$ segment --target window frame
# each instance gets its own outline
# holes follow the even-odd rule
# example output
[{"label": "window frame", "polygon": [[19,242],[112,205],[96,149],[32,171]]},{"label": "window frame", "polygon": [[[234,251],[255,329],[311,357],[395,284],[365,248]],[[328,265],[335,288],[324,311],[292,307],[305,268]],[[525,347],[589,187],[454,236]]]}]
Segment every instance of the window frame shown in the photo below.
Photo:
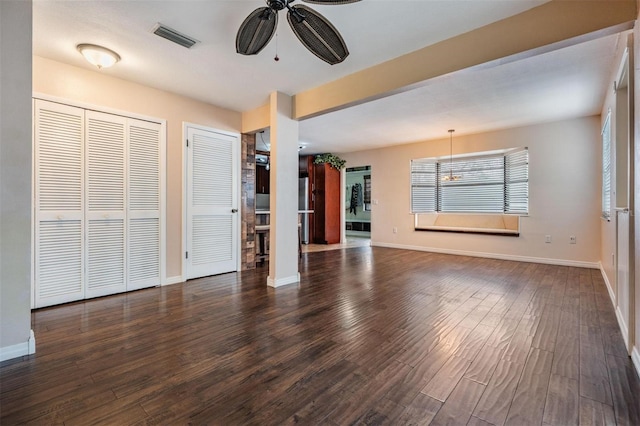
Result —
[{"label": "window frame", "polygon": [[[519,147],[506,150],[474,153],[449,157],[433,157],[412,159],[410,163],[410,210],[411,214],[432,213],[491,214],[507,214],[525,216],[529,215],[529,156],[528,147]],[[464,176],[465,169],[475,173],[475,182],[465,185],[463,176],[461,185],[451,181],[442,181],[442,176],[449,173],[451,162],[454,171],[460,170]],[[471,200],[473,204],[465,206],[459,201],[464,199],[465,195],[453,195],[456,191],[461,194],[468,190],[473,192],[473,188],[483,188],[488,192],[479,194]],[[487,173],[491,176],[491,183],[483,184],[482,175]],[[449,194],[449,207],[443,205],[446,190]],[[497,196],[496,187],[500,188],[501,200]]]}]

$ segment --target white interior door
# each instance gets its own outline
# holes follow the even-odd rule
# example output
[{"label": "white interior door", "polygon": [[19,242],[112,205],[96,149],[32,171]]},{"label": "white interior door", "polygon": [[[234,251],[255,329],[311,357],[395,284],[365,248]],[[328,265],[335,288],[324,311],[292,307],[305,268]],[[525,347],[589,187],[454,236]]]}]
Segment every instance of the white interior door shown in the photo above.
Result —
[{"label": "white interior door", "polygon": [[238,224],[238,169],[239,141],[237,136],[217,132],[193,127],[187,127],[187,190],[186,275],[188,279],[228,272],[237,270]]},{"label": "white interior door", "polygon": [[87,269],[86,298],[95,297],[126,291],[125,232],[125,190],[126,174],[125,163],[127,118],[93,111],[86,111],[86,154],[87,184],[86,199],[87,209],[86,213],[87,227]]},{"label": "white interior door", "polygon": [[34,282],[35,308],[82,299],[84,295],[84,262],[83,243],[84,237],[83,200],[84,109],[38,100],[35,103],[34,143],[35,147],[35,264]]}]

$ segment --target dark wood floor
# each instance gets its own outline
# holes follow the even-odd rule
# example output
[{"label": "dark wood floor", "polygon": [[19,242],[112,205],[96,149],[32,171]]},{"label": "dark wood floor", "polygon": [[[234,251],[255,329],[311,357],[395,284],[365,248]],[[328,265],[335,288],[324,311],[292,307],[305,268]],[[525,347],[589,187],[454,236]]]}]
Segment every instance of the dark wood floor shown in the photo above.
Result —
[{"label": "dark wood floor", "polygon": [[24,423],[78,425],[101,424],[335,424],[572,425],[640,425],[640,382],[625,351],[600,271],[584,269],[365,247],[305,254],[301,264],[302,284],[273,289],[265,287],[267,268],[191,281],[181,284],[36,311],[32,319],[37,341],[37,355],[1,364],[1,425]]}]

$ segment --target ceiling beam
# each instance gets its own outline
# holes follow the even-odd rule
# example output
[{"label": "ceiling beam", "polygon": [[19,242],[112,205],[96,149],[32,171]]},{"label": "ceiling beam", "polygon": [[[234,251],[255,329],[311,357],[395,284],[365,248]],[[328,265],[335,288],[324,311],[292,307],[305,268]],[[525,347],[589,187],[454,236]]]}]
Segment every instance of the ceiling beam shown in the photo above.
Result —
[{"label": "ceiling beam", "polygon": [[294,107],[294,118],[300,120],[320,115],[402,92],[419,86],[431,79],[464,69],[497,61],[514,60],[577,43],[597,37],[631,28],[637,16],[636,0],[553,0],[527,11],[437,43],[309,90],[298,93],[293,97]]}]

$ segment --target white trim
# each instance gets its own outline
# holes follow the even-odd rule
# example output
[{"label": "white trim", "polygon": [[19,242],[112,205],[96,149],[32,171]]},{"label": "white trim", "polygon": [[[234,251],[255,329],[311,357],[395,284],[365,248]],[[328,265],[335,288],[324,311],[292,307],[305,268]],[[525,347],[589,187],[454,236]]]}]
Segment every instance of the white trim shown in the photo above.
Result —
[{"label": "white trim", "polygon": [[640,350],[638,346],[634,346],[634,347],[631,354],[632,361],[636,369],[636,371],[640,376]]},{"label": "white trim", "polygon": [[616,305],[616,299],[615,294],[612,287],[607,275],[601,262],[599,262],[599,267],[602,276],[606,285],[610,298],[612,302],[612,306],[615,307]]},{"label": "white trim", "polygon": [[33,99],[38,99],[61,104],[80,108],[93,111],[106,113],[121,116],[127,118],[132,118],[161,124],[164,122],[166,125],[166,120],[155,117],[132,112],[84,102],[71,99],[48,95],[39,92],[35,92],[31,95]]},{"label": "white trim", "polygon": [[625,323],[624,321],[624,317],[619,307],[618,306],[615,310],[616,317],[620,328],[625,345],[626,348],[630,347],[629,346],[629,332],[628,327]]},{"label": "white trim", "polygon": [[176,284],[183,283],[185,280],[183,276],[177,275],[179,276],[168,277],[163,280],[161,285],[163,286]]},{"label": "white trim", "polygon": [[189,123],[183,121],[182,126],[182,137],[181,141],[182,147],[181,151],[182,159],[182,168],[183,172],[181,176],[182,197],[181,198],[182,207],[181,228],[181,232],[182,236],[181,241],[181,249],[180,253],[181,267],[181,272],[182,280],[186,282],[187,270],[187,260],[185,256],[187,245],[187,175],[188,171],[187,167],[188,159],[187,144]]},{"label": "white trim", "polygon": [[233,178],[236,182],[236,207],[238,216],[235,237],[237,242],[236,257],[236,270],[231,272],[238,272],[242,270],[242,171],[242,135],[240,132],[228,131],[184,121],[182,123],[182,159],[183,171],[181,175],[182,197],[182,215],[181,228],[182,232],[180,257],[181,261],[181,282],[187,280],[187,263],[185,255],[187,248],[188,231],[187,228],[188,224],[187,199],[188,190],[187,185],[188,182],[187,175],[189,171],[188,166],[188,161],[187,142],[189,129],[195,129],[219,134],[232,137],[237,139],[237,143],[234,147],[234,154],[237,158],[236,169],[236,174]]},{"label": "white trim", "polygon": [[160,134],[160,159],[159,157],[160,165],[160,195],[160,212],[159,223],[160,229],[160,285],[167,280],[167,216],[167,174],[167,145],[168,141],[167,132],[167,124],[166,120],[162,120],[160,124],[161,125]]},{"label": "white trim", "polygon": [[297,275],[278,279],[274,280],[270,277],[267,277],[267,285],[270,287],[276,288],[291,284],[299,283],[300,281],[300,274],[298,271]]},{"label": "white trim", "polygon": [[594,269],[598,269],[598,262],[577,261],[573,260],[544,258],[493,253],[479,252],[429,247],[376,242],[372,241],[371,246],[403,249],[428,252],[476,257],[525,262],[546,264],[564,266],[569,266]]},{"label": "white trim", "polygon": [[5,347],[0,347],[0,362],[23,356],[34,354],[36,349],[35,338],[33,330],[30,330],[30,336],[28,340],[24,342]]},{"label": "white trim", "polygon": [[35,132],[36,126],[36,100],[32,96],[32,108],[31,117],[32,121],[31,132],[32,137],[31,156],[31,217],[31,225],[30,230],[31,246],[30,251],[31,255],[30,260],[30,308],[35,310],[36,304],[35,277],[36,251],[35,247],[36,241],[35,237],[36,217],[36,179],[34,178],[36,171],[36,130]]}]

